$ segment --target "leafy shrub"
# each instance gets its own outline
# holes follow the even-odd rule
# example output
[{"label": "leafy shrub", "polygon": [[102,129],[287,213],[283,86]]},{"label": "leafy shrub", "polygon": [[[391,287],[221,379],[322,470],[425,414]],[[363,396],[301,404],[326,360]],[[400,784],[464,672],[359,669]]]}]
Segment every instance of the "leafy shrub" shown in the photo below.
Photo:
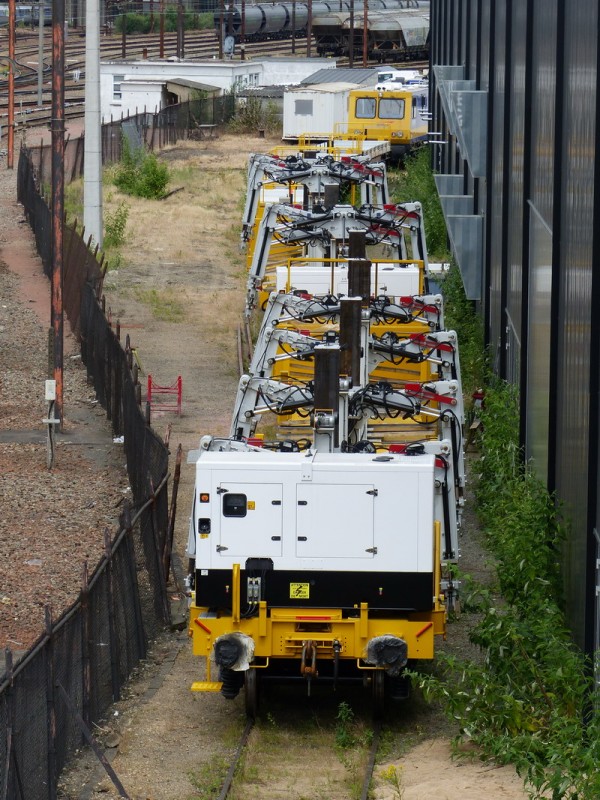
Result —
[{"label": "leafy shrub", "polygon": [[448,260],[448,246],[446,226],[430,163],[430,146],[422,146],[413,154],[406,157],[402,171],[390,171],[390,186],[395,202],[419,201],[422,206],[428,250],[430,255],[439,260]]},{"label": "leafy shrub", "polygon": [[239,100],[236,104],[236,109],[235,114],[228,126],[231,133],[251,133],[255,134],[259,130],[263,130],[269,134],[273,134],[281,130],[281,122],[279,113],[276,105],[272,101],[263,106],[260,98],[250,97],[243,102]]},{"label": "leafy shrub", "polygon": [[[122,34],[124,24],[126,34],[147,33],[151,32],[151,18],[149,14],[137,13],[126,13],[115,17],[115,30]],[[211,12],[195,13],[185,11],[183,21],[185,30],[198,30],[211,29],[213,25],[213,16]],[[177,6],[168,6],[165,11],[165,32],[173,32],[177,30]],[[160,23],[158,4],[154,14],[154,31],[158,30]]]},{"label": "leafy shrub", "polygon": [[484,588],[474,585],[482,618],[470,634],[485,656],[483,663],[477,664],[448,657],[438,659],[445,671],[444,678],[421,676],[419,681],[427,696],[443,700],[449,718],[458,722],[462,734],[481,747],[482,756],[492,757],[500,763],[512,763],[529,785],[532,797],[567,798],[574,800],[596,800],[600,795],[600,773],[596,768],[600,754],[600,726],[597,714],[591,717],[588,710],[597,706],[588,663],[573,643],[562,612],[559,556],[564,530],[553,499],[523,461],[518,442],[518,396],[515,387],[496,380],[486,390],[482,437],[483,455],[477,493],[478,511],[491,549],[497,559],[497,578],[502,600]]},{"label": "leafy shrub", "polygon": [[169,173],[167,165],[160,162],[154,154],[148,152],[143,148],[132,150],[127,139],[124,136],[121,161],[115,170],[114,183],[120,191],[133,196],[151,199],[157,199],[164,196],[169,180]]},{"label": "leafy shrub", "polygon": [[484,347],[483,325],[472,301],[467,300],[464,290],[460,270],[453,264],[442,283],[441,289],[444,299],[445,326],[447,330],[453,330],[457,332],[461,367],[461,372],[463,391],[467,402],[475,389],[484,385],[486,361]]},{"label": "leafy shrub", "polygon": [[104,213],[104,248],[108,249],[117,247],[123,244],[125,240],[125,231],[130,208],[123,200],[112,213],[108,212]]}]

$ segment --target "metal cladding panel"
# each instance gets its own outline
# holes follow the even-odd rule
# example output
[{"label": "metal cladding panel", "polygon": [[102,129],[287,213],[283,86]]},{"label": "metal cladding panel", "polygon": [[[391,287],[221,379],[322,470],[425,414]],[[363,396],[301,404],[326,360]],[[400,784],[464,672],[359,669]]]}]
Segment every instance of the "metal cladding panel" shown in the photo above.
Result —
[{"label": "metal cladding panel", "polygon": [[523,224],[524,202],[524,170],[526,154],[525,129],[526,50],[527,3],[513,3],[511,32],[512,56],[510,126],[510,182],[508,188],[508,217],[507,264],[508,269],[507,282],[507,308],[509,335],[507,343],[507,354],[506,377],[511,383],[520,384],[519,366],[520,368],[522,335],[521,326],[523,277]]},{"label": "metal cladding panel", "polygon": [[527,369],[528,377],[526,419],[526,456],[542,481],[546,480],[548,463],[549,409],[550,379],[550,352],[552,309],[552,232],[532,206],[530,212],[529,262],[528,359]]},{"label": "metal cladding panel", "polygon": [[[487,2],[481,2],[479,5],[481,16],[481,34],[478,69],[479,69],[479,88],[483,90],[488,90],[491,82],[490,75],[490,35],[492,20],[492,12],[495,4]],[[474,0],[474,5],[477,5],[476,0]]]},{"label": "metal cladding panel", "polygon": [[554,185],[555,116],[557,67],[556,62],[557,8],[558,0],[533,0],[534,4],[532,58],[532,94],[531,113],[532,117],[531,188],[531,196],[533,204],[548,226],[552,228],[553,195]]},{"label": "metal cladding panel", "polygon": [[490,256],[489,271],[489,310],[490,326],[489,339],[494,368],[498,368],[500,364],[504,315],[502,290],[504,246],[503,213],[504,196],[507,189],[504,184],[505,106],[507,69],[511,68],[506,61],[507,22],[505,4],[499,3],[494,5],[496,10],[493,28],[495,35],[494,50],[495,56],[492,75],[492,128],[490,132],[492,147],[490,168],[488,172],[490,183],[489,187],[491,204],[489,214]]},{"label": "metal cladding panel", "polygon": [[598,311],[592,307],[593,250],[595,162],[590,157],[596,142],[595,113],[597,85],[598,7],[595,1],[570,0],[565,7],[565,48],[564,71],[560,78],[564,81],[563,120],[561,163],[561,219],[569,222],[561,225],[561,240],[557,382],[558,387],[556,485],[559,496],[569,511],[572,529],[566,554],[567,606],[571,618],[580,622],[574,633],[581,645],[584,639],[586,546],[588,522],[588,449],[590,436],[589,377],[591,370],[590,359],[595,357],[597,346],[591,346],[592,315]]}]

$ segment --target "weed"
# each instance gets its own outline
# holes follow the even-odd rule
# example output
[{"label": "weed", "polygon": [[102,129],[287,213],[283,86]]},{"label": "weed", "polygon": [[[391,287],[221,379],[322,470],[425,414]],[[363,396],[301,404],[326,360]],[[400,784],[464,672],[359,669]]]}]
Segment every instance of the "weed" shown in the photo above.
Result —
[{"label": "weed", "polygon": [[167,165],[158,161],[157,157],[143,148],[132,149],[127,138],[123,136],[122,145],[122,155],[121,160],[114,172],[113,182],[121,192],[134,196],[149,199],[158,199],[164,196],[170,177]]},{"label": "weed", "polygon": [[381,779],[391,786],[395,796],[401,800],[404,796],[404,788],[402,785],[402,768],[391,765],[381,772],[380,775]]},{"label": "weed", "polygon": [[356,742],[356,738],[353,733],[352,728],[354,721],[354,713],[349,704],[344,701],[339,704],[336,718],[337,722],[335,730],[335,742],[337,747],[343,750],[353,747]]},{"label": "weed", "polygon": [[76,219],[81,220],[83,217],[84,202],[83,204],[83,180],[77,180],[65,185],[64,196],[65,213],[68,220]]},{"label": "weed", "polygon": [[459,268],[454,264],[443,281],[441,289],[444,297],[445,321],[446,329],[456,331],[459,345],[463,391],[466,398],[470,398],[475,389],[484,385],[486,378],[486,363],[482,320],[476,311],[474,303],[466,298]]},{"label": "weed", "polygon": [[117,247],[123,244],[125,240],[125,230],[130,209],[126,202],[122,201],[112,212],[106,212],[104,215],[104,248],[109,249]]},{"label": "weed", "polygon": [[560,553],[565,531],[553,499],[523,460],[518,444],[518,396],[515,388],[499,381],[490,381],[486,394],[483,421],[481,472],[477,492],[478,511],[491,549],[497,560],[497,577],[502,603],[490,591],[470,585],[482,617],[470,635],[485,655],[482,663],[465,662],[443,655],[438,660],[445,677],[420,676],[419,681],[427,697],[443,700],[449,718],[459,721],[461,735],[479,746],[483,755],[502,763],[513,763],[529,785],[532,796],[591,800],[600,797],[600,774],[596,767],[600,754],[600,720],[587,712],[597,705],[587,662],[573,643],[565,623],[562,608],[560,568]]},{"label": "weed", "polygon": [[203,765],[198,772],[190,773],[188,777],[193,786],[197,790],[190,800],[213,800],[219,796],[229,766],[227,760],[221,756],[213,756],[211,761]]},{"label": "weed", "polygon": [[183,305],[175,298],[173,292],[169,291],[164,291],[160,292],[156,289],[144,289],[138,288],[135,293],[138,300],[143,303],[150,306],[153,314],[156,318],[164,321],[175,322],[180,322],[184,320],[185,313]]},{"label": "weed", "polygon": [[281,128],[281,122],[279,113],[276,107],[271,101],[264,106],[259,98],[249,97],[245,102],[239,101],[236,104],[236,111],[234,116],[229,123],[228,127],[231,132],[239,134],[244,133],[255,133],[259,130],[265,130],[269,135],[279,132]]},{"label": "weed", "polygon": [[408,202],[417,201],[421,203],[422,207],[428,249],[430,256],[434,260],[448,261],[449,255],[447,232],[442,210],[435,184],[430,162],[431,155],[429,146],[423,146],[405,160],[404,168],[400,171],[396,170],[390,170],[389,182],[392,195],[397,202]]}]

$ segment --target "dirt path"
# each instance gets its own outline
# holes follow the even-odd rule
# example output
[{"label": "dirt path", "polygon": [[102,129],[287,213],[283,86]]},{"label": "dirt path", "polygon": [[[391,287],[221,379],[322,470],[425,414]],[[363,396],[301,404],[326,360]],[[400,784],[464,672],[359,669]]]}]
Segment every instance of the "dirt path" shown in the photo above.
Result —
[{"label": "dirt path", "polygon": [[[191,186],[164,201],[131,204],[122,266],[108,275],[106,285],[108,305],[137,350],[145,377],[150,373],[158,384],[169,385],[181,374],[183,381],[183,416],[154,413],[153,426],[161,434],[170,423],[172,450],[181,442],[185,452],[196,447],[202,433],[226,433],[237,383],[235,328],[242,309],[245,283],[243,260],[237,248],[246,175],[247,153],[274,145],[264,139],[223,137],[214,141],[183,144],[164,154],[174,172],[172,187]],[[185,633],[164,635],[128,687],[126,697],[110,711],[105,722],[96,731],[129,795],[136,800],[203,800],[212,796],[206,787],[217,784],[223,762],[227,759],[244,722],[243,698],[228,703],[218,695],[191,694],[190,683],[203,677],[198,660],[192,657]],[[402,707],[400,719],[393,725],[386,774],[398,774],[402,793],[382,777],[373,797],[411,800],[435,798],[504,798],[518,800],[527,796],[513,771],[449,760],[449,736],[452,732],[439,713],[426,707],[418,696]],[[61,796],[64,800],[118,798],[117,792],[89,753],[64,778]],[[336,700],[322,700],[325,716],[300,693],[278,707],[274,720],[301,719],[305,725],[334,725]],[[175,545],[181,559],[185,547],[193,482],[193,468],[183,465]],[[312,795],[339,800],[353,795],[339,784]],[[277,786],[257,785],[256,798],[267,800],[283,790],[279,778]],[[306,793],[295,780],[283,789],[290,800],[300,800]],[[114,209],[122,199],[108,186],[105,191],[107,210]],[[304,764],[305,772],[318,774],[319,765]],[[160,320],[157,315],[180,317],[180,321]],[[466,627],[455,641],[466,641]]]}]

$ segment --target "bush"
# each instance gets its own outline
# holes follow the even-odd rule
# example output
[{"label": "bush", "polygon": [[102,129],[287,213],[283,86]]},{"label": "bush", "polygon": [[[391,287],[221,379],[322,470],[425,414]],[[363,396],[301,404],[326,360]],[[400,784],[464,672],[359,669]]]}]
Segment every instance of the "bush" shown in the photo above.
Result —
[{"label": "bush", "polygon": [[445,668],[444,678],[422,676],[418,679],[427,696],[443,700],[449,718],[458,722],[461,734],[479,746],[483,757],[490,757],[500,763],[512,763],[529,786],[532,797],[579,800],[596,800],[600,795],[600,772],[596,769],[600,754],[600,721],[589,710],[597,707],[590,666],[572,641],[564,619],[561,594],[560,551],[564,531],[552,497],[523,462],[518,441],[518,397],[515,387],[494,380],[486,391],[482,440],[483,450],[477,494],[478,511],[492,552],[496,558],[498,587],[502,597],[472,583],[481,618],[471,634],[471,640],[481,648],[485,658],[482,664],[441,657],[438,662]]},{"label": "bush", "polygon": [[239,101],[236,104],[236,110],[234,116],[228,125],[229,129],[232,133],[246,133],[255,134],[259,130],[263,130],[269,134],[274,134],[281,130],[281,122],[279,113],[276,105],[272,102],[263,105],[259,97],[248,97],[245,102]]},{"label": "bush", "polygon": [[124,136],[121,161],[115,170],[114,183],[120,191],[133,196],[151,199],[158,199],[164,196],[169,180],[169,173],[167,165],[160,162],[153,153],[149,153],[143,148],[132,150],[127,139]]},{"label": "bush", "polygon": [[[149,33],[151,29],[151,18],[149,14],[135,13],[121,14],[115,18],[115,30],[122,34],[124,23],[126,34],[142,33],[141,34]],[[211,29],[213,25],[213,16],[212,12],[196,13],[185,11],[184,16],[184,30],[198,30]],[[177,18],[178,14],[176,6],[167,6],[165,13],[165,32],[173,32],[177,31]],[[160,23],[160,17],[157,2],[154,14],[154,32],[158,30]]]},{"label": "bush", "polygon": [[430,146],[422,146],[414,153],[406,157],[403,169],[399,171],[390,172],[390,184],[395,202],[419,201],[422,206],[426,237],[429,254],[435,260],[445,261],[449,259],[447,231],[430,163]]},{"label": "bush", "polygon": [[129,211],[129,206],[123,200],[112,213],[108,212],[104,214],[104,249],[109,249],[118,247],[125,242],[125,232]]},{"label": "bush", "polygon": [[441,289],[444,299],[445,329],[457,331],[461,367],[462,387],[467,402],[476,388],[484,386],[485,381],[485,373],[486,363],[484,345],[483,325],[480,317],[476,311],[474,303],[466,298],[459,268],[454,264],[442,282]]}]

